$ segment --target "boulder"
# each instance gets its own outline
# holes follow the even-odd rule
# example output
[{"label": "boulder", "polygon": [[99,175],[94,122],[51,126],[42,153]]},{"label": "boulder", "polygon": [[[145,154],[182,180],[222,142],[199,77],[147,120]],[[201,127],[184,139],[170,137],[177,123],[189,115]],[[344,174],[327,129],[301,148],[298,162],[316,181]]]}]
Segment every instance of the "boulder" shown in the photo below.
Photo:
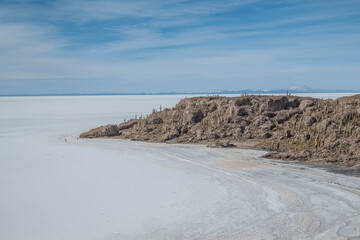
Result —
[{"label": "boulder", "polygon": [[288,111],[280,111],[276,116],[274,119],[280,124],[281,124],[287,121],[288,119],[289,121],[290,115]]},{"label": "boulder", "polygon": [[306,108],[314,105],[314,102],[311,100],[303,100],[300,102],[299,109],[302,111]]},{"label": "boulder", "polygon": [[135,120],[131,120],[125,123],[119,124],[118,127],[119,131],[132,128],[133,127],[137,124],[137,121]]},{"label": "boulder", "polygon": [[201,121],[204,117],[204,115],[200,109],[196,109],[192,110],[190,109],[186,109],[183,115],[183,119],[185,122],[186,123],[195,124]]},{"label": "boulder", "polygon": [[165,141],[174,139],[175,138],[179,137],[180,133],[179,130],[175,129],[177,128],[172,128],[172,130],[171,128],[169,132],[168,130],[168,132],[165,136]]},{"label": "boulder", "polygon": [[271,138],[272,136],[272,134],[271,134],[267,132],[268,133],[266,133],[261,136],[265,139]]},{"label": "boulder", "polygon": [[279,99],[272,99],[268,100],[267,105],[266,111],[270,111],[272,112],[276,111],[283,110],[287,109],[289,106],[289,101],[287,97],[282,97]]},{"label": "boulder", "polygon": [[163,122],[162,118],[157,117],[157,118],[152,119],[151,122],[151,123],[157,125],[155,124],[159,124],[163,123]]},{"label": "boulder", "polygon": [[247,105],[251,106],[252,104],[252,102],[251,98],[241,98],[239,100],[238,98],[235,102],[235,105],[238,106],[245,106]]},{"label": "boulder", "polygon": [[237,111],[237,116],[247,116],[248,114],[248,112],[246,108],[241,107],[241,109],[240,107]]},{"label": "boulder", "polygon": [[276,116],[276,113],[275,112],[271,112],[265,111],[267,112],[264,112],[261,114],[270,118],[272,118]]},{"label": "boulder", "polygon": [[81,134],[80,137],[81,138],[94,138],[105,137],[109,137],[113,136],[120,135],[118,126],[114,124],[108,124],[110,125],[103,126],[93,129],[92,129],[89,131]]},{"label": "boulder", "polygon": [[309,117],[305,117],[305,125],[308,126],[312,126],[315,122],[316,124],[317,120],[316,117],[312,116],[307,116]]},{"label": "boulder", "polygon": [[273,122],[269,121],[268,121],[264,123],[261,127],[262,130],[273,130],[276,126]]},{"label": "boulder", "polygon": [[292,108],[296,108],[299,107],[300,103],[301,103],[299,99],[297,98],[294,99],[290,101],[289,100],[288,107]]}]

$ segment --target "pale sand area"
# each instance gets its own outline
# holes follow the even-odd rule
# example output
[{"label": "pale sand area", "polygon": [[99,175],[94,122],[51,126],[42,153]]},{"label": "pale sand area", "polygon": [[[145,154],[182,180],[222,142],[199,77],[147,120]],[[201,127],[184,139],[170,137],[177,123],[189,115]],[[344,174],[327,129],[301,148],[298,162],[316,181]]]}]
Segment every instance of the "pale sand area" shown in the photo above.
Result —
[{"label": "pale sand area", "polygon": [[[212,149],[197,145],[178,145],[156,144],[105,139],[87,140],[76,138],[80,132],[104,123],[118,122],[136,113],[146,113],[166,99],[150,97],[137,98],[133,97],[59,97],[55,98],[17,98],[1,99],[0,106],[0,170],[0,239],[13,240],[58,240],[175,239],[360,239],[360,178],[330,173],[325,170],[260,158],[263,152],[251,150],[227,149]],[[177,98],[167,99],[169,106],[175,104]]]}]

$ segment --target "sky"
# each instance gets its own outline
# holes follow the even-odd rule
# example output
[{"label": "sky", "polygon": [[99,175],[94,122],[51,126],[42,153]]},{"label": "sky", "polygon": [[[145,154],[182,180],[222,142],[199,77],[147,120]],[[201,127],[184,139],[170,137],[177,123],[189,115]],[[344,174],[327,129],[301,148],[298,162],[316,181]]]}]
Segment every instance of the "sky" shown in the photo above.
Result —
[{"label": "sky", "polygon": [[129,0],[102,0],[6,1],[0,0],[0,94],[92,93],[187,92],[197,92],[251,89],[257,90],[287,88],[298,85],[331,90],[338,89],[360,90],[360,0],[205,0]]}]

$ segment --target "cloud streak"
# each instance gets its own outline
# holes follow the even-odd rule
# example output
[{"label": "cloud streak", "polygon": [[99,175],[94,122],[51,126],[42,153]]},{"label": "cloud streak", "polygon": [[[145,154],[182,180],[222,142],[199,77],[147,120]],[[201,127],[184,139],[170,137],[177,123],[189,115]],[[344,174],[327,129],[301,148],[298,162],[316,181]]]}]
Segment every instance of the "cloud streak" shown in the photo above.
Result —
[{"label": "cloud streak", "polygon": [[0,11],[0,94],[61,92],[128,92],[190,91],[227,90],[249,88],[261,89],[286,87],[299,84],[319,88],[326,84],[330,88],[338,88],[338,81],[342,82],[342,88],[360,89],[358,78],[360,74],[360,51],[358,30],[360,26],[360,3],[356,1],[329,1],[325,4],[311,1],[284,1],[272,2],[256,0],[240,1],[187,1],[183,0],[171,1],[121,1],[60,0],[52,2],[32,4],[24,2],[2,4]]}]

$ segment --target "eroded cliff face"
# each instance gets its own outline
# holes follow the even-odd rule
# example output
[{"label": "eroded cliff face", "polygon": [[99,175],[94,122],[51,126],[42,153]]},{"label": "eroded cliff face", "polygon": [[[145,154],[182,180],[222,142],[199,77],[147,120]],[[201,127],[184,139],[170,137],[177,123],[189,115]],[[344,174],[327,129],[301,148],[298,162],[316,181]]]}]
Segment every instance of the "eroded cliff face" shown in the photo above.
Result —
[{"label": "eroded cliff face", "polygon": [[332,100],[326,100],[288,96],[254,96],[236,97],[198,97],[183,99],[173,108],[155,112],[143,119],[132,119],[122,124],[102,126],[79,135],[83,138],[111,137],[141,141],[180,143],[204,143],[216,147],[225,147],[236,146],[242,142],[251,142],[253,146],[272,151],[265,156],[270,158],[308,160],[330,163],[337,163],[349,166],[360,167],[360,95]]}]

